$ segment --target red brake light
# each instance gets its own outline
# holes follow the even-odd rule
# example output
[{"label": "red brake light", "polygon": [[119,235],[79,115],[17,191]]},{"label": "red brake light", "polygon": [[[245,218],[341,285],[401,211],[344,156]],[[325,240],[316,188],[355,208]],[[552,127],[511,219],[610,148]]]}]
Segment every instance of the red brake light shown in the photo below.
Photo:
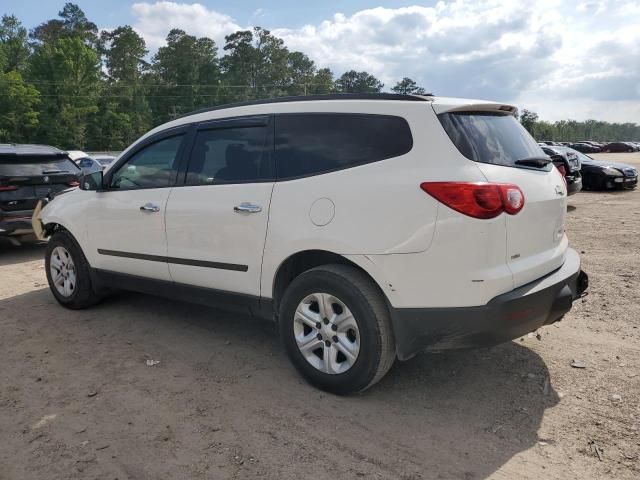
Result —
[{"label": "red brake light", "polygon": [[488,219],[496,217],[503,212],[513,215],[519,212],[524,207],[524,195],[518,186],[510,184],[479,182],[425,182],[420,185],[421,189],[442,203],[459,212],[472,217],[482,219]]},{"label": "red brake light", "polygon": [[10,191],[17,190],[18,188],[18,186],[12,185],[0,185],[0,191]]},{"label": "red brake light", "polygon": [[567,188],[566,173],[566,169],[564,165],[560,165],[560,166],[555,165],[559,172],[561,173],[563,181],[565,185],[565,189]]},{"label": "red brake light", "polygon": [[566,177],[566,169],[564,165],[560,165],[555,167],[559,170],[563,177]]},{"label": "red brake light", "polygon": [[79,186],[79,182],[77,181],[70,181],[69,183],[68,181],[68,186],[73,187],[77,187]]}]

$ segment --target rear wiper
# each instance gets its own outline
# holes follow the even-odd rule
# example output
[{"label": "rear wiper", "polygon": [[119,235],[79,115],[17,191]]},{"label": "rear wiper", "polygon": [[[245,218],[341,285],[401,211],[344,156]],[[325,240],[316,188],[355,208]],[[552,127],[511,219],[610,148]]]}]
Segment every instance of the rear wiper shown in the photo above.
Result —
[{"label": "rear wiper", "polygon": [[547,165],[553,161],[546,157],[529,157],[515,161],[515,165],[521,165],[537,167],[541,168]]}]

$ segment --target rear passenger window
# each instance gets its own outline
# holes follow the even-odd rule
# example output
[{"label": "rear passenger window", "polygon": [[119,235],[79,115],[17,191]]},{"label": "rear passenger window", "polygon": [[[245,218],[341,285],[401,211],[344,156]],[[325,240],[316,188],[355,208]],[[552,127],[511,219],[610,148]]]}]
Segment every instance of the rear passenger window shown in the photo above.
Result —
[{"label": "rear passenger window", "polygon": [[457,112],[455,113],[446,113],[439,115],[440,122],[453,143],[464,156],[473,161],[505,166],[517,166],[516,161],[534,157],[544,157],[544,153],[541,148],[515,117],[511,115],[483,112]]},{"label": "rear passenger window", "polygon": [[186,185],[202,185],[220,183],[245,183],[273,179],[270,161],[270,156],[267,150],[268,140],[267,135],[269,130],[265,125],[256,127],[247,127],[225,128],[199,131],[196,136],[189,163],[186,181]]},{"label": "rear passenger window", "polygon": [[408,123],[402,117],[362,114],[282,114],[276,116],[276,169],[278,178],[282,179],[306,176],[362,165],[402,155],[410,151],[413,145],[411,133]]}]

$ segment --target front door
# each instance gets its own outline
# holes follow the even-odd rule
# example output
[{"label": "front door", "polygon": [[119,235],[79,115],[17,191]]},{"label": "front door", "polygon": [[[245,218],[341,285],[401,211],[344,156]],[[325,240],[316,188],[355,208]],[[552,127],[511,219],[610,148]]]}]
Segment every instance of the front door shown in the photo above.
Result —
[{"label": "front door", "polygon": [[258,296],[260,292],[260,275],[274,175],[271,155],[273,132],[268,116],[261,116],[218,121],[199,126],[194,141],[183,185],[173,189],[167,206],[166,225],[170,275],[175,282]]},{"label": "front door", "polygon": [[167,245],[165,229],[165,217],[167,202],[177,175],[180,149],[184,138],[184,133],[174,133],[145,145],[138,149],[122,163],[115,166],[114,172],[106,176],[107,188],[96,193],[88,221],[89,244],[97,251],[91,252],[92,264],[94,268],[163,280],[170,280],[167,259]]}]

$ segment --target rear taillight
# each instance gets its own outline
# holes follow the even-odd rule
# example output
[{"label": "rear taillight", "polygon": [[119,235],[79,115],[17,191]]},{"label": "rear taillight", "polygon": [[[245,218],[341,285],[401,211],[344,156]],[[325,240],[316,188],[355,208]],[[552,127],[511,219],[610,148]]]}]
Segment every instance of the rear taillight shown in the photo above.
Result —
[{"label": "rear taillight", "polygon": [[0,185],[0,191],[10,191],[17,190],[18,188],[18,186],[12,185]]},{"label": "rear taillight", "polygon": [[494,218],[504,212],[512,215],[518,213],[524,206],[524,195],[518,186],[510,184],[479,182],[424,182],[419,186],[422,190],[450,208],[464,214],[475,218],[486,219]]},{"label": "rear taillight", "polygon": [[561,173],[563,181],[565,185],[565,190],[567,187],[567,183],[566,176],[567,172],[565,166],[563,165],[555,165],[558,171]]},{"label": "rear taillight", "polygon": [[77,181],[69,181],[67,185],[71,187],[77,187],[79,186],[79,182]]},{"label": "rear taillight", "polygon": [[567,172],[565,167],[564,165],[560,165],[555,167],[559,170],[563,177],[566,177]]}]

